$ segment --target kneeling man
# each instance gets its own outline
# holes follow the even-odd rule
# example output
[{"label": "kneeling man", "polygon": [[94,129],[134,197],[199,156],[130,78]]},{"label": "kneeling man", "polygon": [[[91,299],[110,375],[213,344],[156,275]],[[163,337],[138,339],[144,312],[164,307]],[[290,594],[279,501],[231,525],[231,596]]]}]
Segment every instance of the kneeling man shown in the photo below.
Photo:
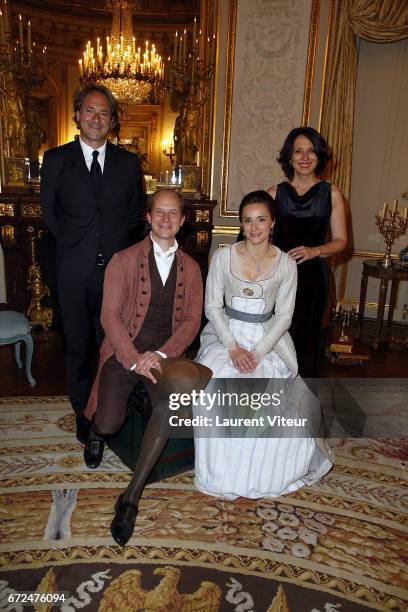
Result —
[{"label": "kneeling man", "polygon": [[180,357],[198,333],[201,320],[203,293],[201,273],[197,263],[179,249],[175,237],[184,220],[182,198],[176,191],[166,189],[154,193],[150,198],[147,217],[152,229],[149,237],[137,244],[114,255],[106,270],[101,320],[105,333],[105,338],[101,347],[99,367],[85,414],[91,421],[91,433],[84,452],[85,463],[91,468],[98,467],[103,457],[104,438],[117,432],[125,420],[127,402],[135,384],[140,378],[145,383],[152,403],[152,414],[144,433],[139,457],[131,480],[126,490],[119,497],[115,506],[115,515],[111,525],[112,536],[118,544],[125,545],[133,533],[138,509],[138,502],[147,479],[168,440],[170,428],[169,421],[168,398],[171,393],[187,393],[205,388],[211,377],[211,370],[200,364]]}]

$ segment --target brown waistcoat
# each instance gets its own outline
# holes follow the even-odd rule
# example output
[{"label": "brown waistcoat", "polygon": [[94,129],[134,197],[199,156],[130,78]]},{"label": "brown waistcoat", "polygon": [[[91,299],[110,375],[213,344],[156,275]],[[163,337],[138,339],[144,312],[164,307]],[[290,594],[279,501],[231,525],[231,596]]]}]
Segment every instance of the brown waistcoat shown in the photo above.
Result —
[{"label": "brown waistcoat", "polygon": [[176,285],[176,257],[171,267],[169,275],[164,286],[156,264],[153,248],[149,254],[149,270],[151,282],[151,296],[147,312],[142,326],[134,341],[134,345],[137,351],[141,352],[158,350],[172,336],[172,325],[173,307]]}]

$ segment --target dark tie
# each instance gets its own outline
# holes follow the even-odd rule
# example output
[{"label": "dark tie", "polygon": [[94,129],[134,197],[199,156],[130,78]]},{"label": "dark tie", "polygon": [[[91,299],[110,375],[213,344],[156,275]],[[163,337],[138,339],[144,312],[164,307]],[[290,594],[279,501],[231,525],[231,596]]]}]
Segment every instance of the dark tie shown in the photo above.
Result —
[{"label": "dark tie", "polygon": [[90,173],[95,186],[97,187],[99,184],[101,180],[102,176],[102,170],[99,162],[98,161],[99,151],[95,150],[92,154],[93,159],[92,162],[90,169]]}]

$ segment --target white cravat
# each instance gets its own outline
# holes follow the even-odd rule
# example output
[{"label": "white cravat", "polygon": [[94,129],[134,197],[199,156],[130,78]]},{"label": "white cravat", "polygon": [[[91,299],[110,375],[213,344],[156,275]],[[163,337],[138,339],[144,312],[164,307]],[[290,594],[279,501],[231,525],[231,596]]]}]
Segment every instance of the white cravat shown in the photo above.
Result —
[{"label": "white cravat", "polygon": [[90,171],[91,166],[93,159],[92,155],[95,150],[99,152],[97,160],[101,167],[101,169],[103,174],[105,157],[106,147],[106,141],[99,149],[94,149],[86,143],[79,136],[79,141],[82,149],[86,165],[89,171]]},{"label": "white cravat", "polygon": [[176,240],[174,241],[174,245],[167,250],[168,251],[163,251],[159,244],[154,240],[151,231],[150,236],[152,242],[154,255],[156,263],[163,285],[165,285],[171,269],[174,259],[178,244]]}]

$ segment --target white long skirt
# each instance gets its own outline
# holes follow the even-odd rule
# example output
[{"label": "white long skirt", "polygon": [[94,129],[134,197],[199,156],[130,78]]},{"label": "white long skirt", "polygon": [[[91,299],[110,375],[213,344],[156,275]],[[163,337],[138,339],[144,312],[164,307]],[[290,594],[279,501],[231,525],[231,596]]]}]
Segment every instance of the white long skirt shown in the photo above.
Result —
[{"label": "white long skirt", "polygon": [[[292,492],[305,485],[317,481],[332,468],[332,463],[321,451],[313,438],[275,438],[253,437],[239,438],[199,437],[195,436],[195,485],[198,490],[206,494],[232,500],[240,496],[250,498],[275,497]],[[282,360],[273,352],[269,353],[258,365],[254,373],[247,375],[239,373],[234,367],[227,350],[218,341],[205,349],[196,360],[212,369],[215,378],[240,378],[251,377],[276,379],[290,377],[290,372]],[[230,319],[229,326],[237,342],[250,351],[264,333],[262,325]],[[265,303],[260,299],[234,298],[234,309],[247,312],[262,312]],[[214,382],[210,381],[206,389],[209,394],[215,392]]]}]

